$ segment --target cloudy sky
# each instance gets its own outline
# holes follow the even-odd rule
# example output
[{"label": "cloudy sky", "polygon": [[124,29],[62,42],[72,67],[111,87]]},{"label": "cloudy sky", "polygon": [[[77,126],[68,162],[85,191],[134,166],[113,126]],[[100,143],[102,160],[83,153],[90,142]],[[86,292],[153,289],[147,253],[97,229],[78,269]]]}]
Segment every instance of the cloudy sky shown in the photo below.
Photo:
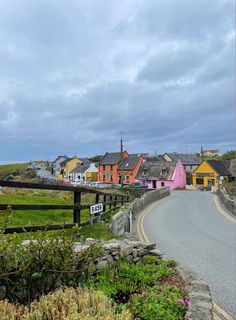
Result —
[{"label": "cloudy sky", "polygon": [[139,152],[162,153],[166,151],[197,152],[201,146],[208,148],[219,148],[222,152],[235,148],[235,17],[234,0],[67,0],[0,0],[0,163],[38,159],[52,159],[59,154],[90,156],[108,151],[118,151],[120,131],[124,131],[124,146],[130,152]]}]

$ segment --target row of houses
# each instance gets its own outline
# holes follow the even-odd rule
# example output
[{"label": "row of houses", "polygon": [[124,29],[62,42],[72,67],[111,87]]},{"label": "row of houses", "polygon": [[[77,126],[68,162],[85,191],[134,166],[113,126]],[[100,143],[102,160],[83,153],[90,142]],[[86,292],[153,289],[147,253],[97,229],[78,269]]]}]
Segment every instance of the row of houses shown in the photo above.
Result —
[{"label": "row of houses", "polygon": [[122,154],[119,152],[106,153],[99,162],[90,162],[87,158],[60,156],[52,163],[52,173],[60,179],[66,178],[72,181],[97,181],[102,183],[121,184],[128,185],[137,182],[141,183],[144,187],[153,188],[170,187],[171,189],[182,188],[192,184],[198,187],[217,187],[221,181],[235,179],[235,161],[231,160],[226,161],[212,160],[207,160],[201,161],[197,154],[164,153],[164,155],[154,156],[151,157],[147,154],[142,153],[138,154],[129,154],[126,150]]}]

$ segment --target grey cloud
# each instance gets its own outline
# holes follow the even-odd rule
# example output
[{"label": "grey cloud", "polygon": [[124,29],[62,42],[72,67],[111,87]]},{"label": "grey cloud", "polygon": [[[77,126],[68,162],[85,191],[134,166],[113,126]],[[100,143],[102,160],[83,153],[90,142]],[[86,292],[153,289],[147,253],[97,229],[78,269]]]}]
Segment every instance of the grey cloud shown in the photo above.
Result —
[{"label": "grey cloud", "polygon": [[202,0],[160,1],[129,0],[124,2],[110,1],[62,1],[24,1],[17,3],[10,1],[3,5],[0,12],[0,40],[2,44],[0,50],[0,161],[29,160],[35,158],[52,158],[61,153],[84,156],[118,150],[120,130],[124,131],[125,146],[130,152],[179,151],[198,151],[201,145],[211,148],[221,147],[223,151],[234,146],[235,93],[232,86],[235,73],[232,1],[216,0],[214,4]]}]

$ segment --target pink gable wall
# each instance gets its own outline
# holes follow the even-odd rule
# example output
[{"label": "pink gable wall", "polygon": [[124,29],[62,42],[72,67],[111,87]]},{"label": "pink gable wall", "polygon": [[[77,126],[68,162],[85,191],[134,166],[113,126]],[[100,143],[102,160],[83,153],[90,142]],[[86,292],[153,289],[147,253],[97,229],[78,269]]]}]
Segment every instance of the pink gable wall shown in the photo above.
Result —
[{"label": "pink gable wall", "polygon": [[[181,188],[185,188],[186,186],[186,174],[183,166],[181,162],[179,160],[176,165],[176,167],[171,180],[156,180],[156,188],[160,188],[162,187],[161,184],[163,182],[165,187],[169,187],[171,189]],[[148,188],[153,188],[153,184],[152,182],[147,184],[148,186]]]}]

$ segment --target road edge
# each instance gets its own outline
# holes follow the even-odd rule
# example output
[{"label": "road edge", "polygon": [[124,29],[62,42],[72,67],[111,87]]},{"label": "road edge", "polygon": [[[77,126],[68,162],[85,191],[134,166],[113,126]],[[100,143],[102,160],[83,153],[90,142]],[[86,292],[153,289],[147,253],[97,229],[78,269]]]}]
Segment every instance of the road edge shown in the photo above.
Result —
[{"label": "road edge", "polygon": [[[211,294],[209,286],[189,268],[185,267],[178,263],[176,268],[179,273],[187,285],[187,292],[191,303],[188,307],[185,317],[185,320],[218,320],[213,314],[213,303]],[[144,229],[143,224],[145,218],[156,205],[162,201],[156,201],[140,212],[136,218],[134,231],[138,239],[142,242],[147,243],[151,243],[147,236]],[[164,260],[168,260],[171,259],[158,248],[153,251],[157,254]]]}]

